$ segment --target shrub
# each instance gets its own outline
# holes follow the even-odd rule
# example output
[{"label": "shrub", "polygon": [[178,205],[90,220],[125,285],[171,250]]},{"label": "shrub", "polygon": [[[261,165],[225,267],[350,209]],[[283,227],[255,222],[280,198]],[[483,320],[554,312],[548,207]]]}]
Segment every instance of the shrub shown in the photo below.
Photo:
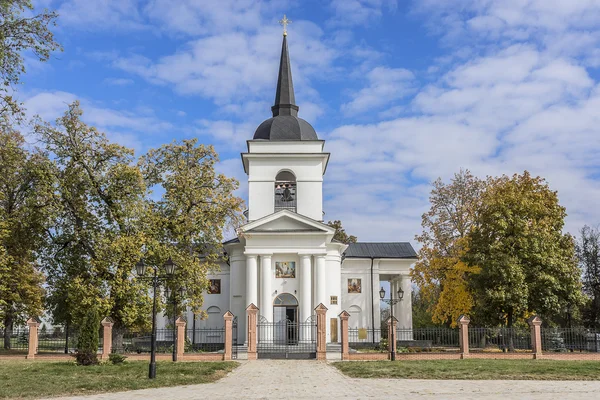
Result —
[{"label": "shrub", "polygon": [[99,337],[98,332],[100,323],[100,319],[97,310],[91,307],[84,317],[80,328],[76,356],[76,361],[78,365],[95,365],[100,364],[97,355],[99,342],[98,337]]},{"label": "shrub", "polygon": [[113,364],[120,364],[124,363],[127,357],[121,354],[115,353],[111,353],[109,356],[109,361]]}]

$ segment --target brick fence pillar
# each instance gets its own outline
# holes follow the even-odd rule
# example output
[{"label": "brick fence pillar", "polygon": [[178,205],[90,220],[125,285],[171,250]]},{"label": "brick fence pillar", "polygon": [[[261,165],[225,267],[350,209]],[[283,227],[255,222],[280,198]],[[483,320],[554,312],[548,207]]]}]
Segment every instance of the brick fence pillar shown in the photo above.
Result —
[{"label": "brick fence pillar", "polygon": [[468,358],[469,352],[469,342],[468,331],[469,327],[470,319],[467,315],[461,315],[458,320],[459,326],[459,335],[460,355],[461,359]]},{"label": "brick fence pillar", "polygon": [[101,359],[105,360],[108,359],[110,354],[112,350],[112,330],[114,323],[110,317],[105,317],[101,322],[103,329],[103,343]]},{"label": "brick fence pillar", "polygon": [[317,347],[316,352],[317,360],[326,360],[326,319],[327,307],[320,303],[315,309],[317,321]]},{"label": "brick fence pillar", "polygon": [[176,357],[175,361],[182,359],[185,351],[186,327],[187,321],[181,317],[178,317],[175,323],[177,331],[176,343],[177,343],[176,353]]},{"label": "brick fence pillar", "polygon": [[531,343],[533,354],[533,358],[537,359],[542,357],[542,347],[541,332],[541,328],[542,320],[537,316],[533,316],[528,319],[531,331]]},{"label": "brick fence pillar", "polygon": [[27,359],[34,359],[37,353],[38,341],[38,330],[40,323],[36,318],[31,318],[27,321],[27,325],[29,329],[28,346],[28,352]]},{"label": "brick fence pillar", "polygon": [[348,320],[350,316],[348,312],[344,310],[339,314],[341,329],[341,354],[342,360],[349,360],[348,324]]},{"label": "brick fence pillar", "polygon": [[246,308],[247,318],[247,338],[248,342],[247,347],[247,360],[257,360],[257,317],[259,308],[252,303]]},{"label": "brick fence pillar", "polygon": [[390,317],[387,322],[388,330],[388,350],[391,355],[392,351],[395,355],[396,354],[397,348],[397,324],[398,320],[394,317]]},{"label": "brick fence pillar", "polygon": [[233,342],[232,338],[233,334],[233,320],[234,316],[229,310],[223,315],[224,321],[224,326],[225,342],[224,355],[223,359],[226,361],[232,360],[232,348]]}]

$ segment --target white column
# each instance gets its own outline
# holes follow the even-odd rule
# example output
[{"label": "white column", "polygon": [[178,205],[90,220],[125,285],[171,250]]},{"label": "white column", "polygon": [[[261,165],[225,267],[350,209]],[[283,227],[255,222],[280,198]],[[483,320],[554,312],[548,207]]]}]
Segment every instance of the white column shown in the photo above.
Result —
[{"label": "white column", "polygon": [[309,255],[301,255],[299,276],[300,280],[300,298],[299,300],[300,308],[299,312],[300,316],[300,322],[304,322],[311,316],[313,311],[312,302],[311,271],[312,273],[311,256]]},{"label": "white column", "polygon": [[261,290],[260,307],[259,314],[266,318],[268,322],[273,322],[273,312],[271,283],[272,281],[272,269],[271,262],[272,260],[271,255],[261,255],[261,279],[260,284]]},{"label": "white column", "polygon": [[321,303],[327,306],[328,302],[326,297],[327,295],[326,286],[327,282],[326,282],[325,259],[325,255],[315,255],[316,261],[317,287],[317,298],[315,306],[316,307]]},{"label": "white column", "polygon": [[[252,304],[258,307],[258,297],[257,262],[257,255],[247,255],[246,258],[246,307]],[[262,312],[262,310],[259,311]]]},{"label": "white column", "polygon": [[399,313],[400,317],[398,317],[399,323],[399,327],[403,329],[412,329],[412,290],[411,279],[409,275],[402,275],[402,280],[399,284],[404,292],[403,300],[399,304]]}]

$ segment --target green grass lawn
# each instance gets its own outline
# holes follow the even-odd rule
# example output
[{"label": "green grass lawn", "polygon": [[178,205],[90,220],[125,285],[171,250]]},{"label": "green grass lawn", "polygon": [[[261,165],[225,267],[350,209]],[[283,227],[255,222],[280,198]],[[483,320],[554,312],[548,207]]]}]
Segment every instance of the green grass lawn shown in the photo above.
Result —
[{"label": "green grass lawn", "polygon": [[393,362],[385,361],[363,361],[337,362],[333,365],[348,376],[359,378],[394,378],[417,379],[484,379],[549,380],[600,380],[600,361],[566,361],[544,360],[484,360],[466,359],[464,360],[433,360],[397,361]]},{"label": "green grass lawn", "polygon": [[0,361],[0,398],[35,398],[65,395],[76,395],[104,392],[111,392],[169,386],[206,383],[218,380],[239,365],[235,362],[182,362],[178,363],[162,362],[157,362],[157,377],[154,381],[147,378],[148,370],[148,362],[142,361],[134,361],[119,365],[105,364],[97,366],[87,367],[76,366],[74,363],[34,361],[18,360],[20,361]]}]

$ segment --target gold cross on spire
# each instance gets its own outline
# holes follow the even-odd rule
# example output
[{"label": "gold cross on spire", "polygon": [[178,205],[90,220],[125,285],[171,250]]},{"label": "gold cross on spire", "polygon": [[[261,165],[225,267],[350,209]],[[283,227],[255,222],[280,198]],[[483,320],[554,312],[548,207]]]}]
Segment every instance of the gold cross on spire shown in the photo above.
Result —
[{"label": "gold cross on spire", "polygon": [[292,22],[291,20],[287,19],[286,15],[284,13],[283,19],[278,22],[283,26],[283,35],[286,36],[287,36],[287,25]]}]

